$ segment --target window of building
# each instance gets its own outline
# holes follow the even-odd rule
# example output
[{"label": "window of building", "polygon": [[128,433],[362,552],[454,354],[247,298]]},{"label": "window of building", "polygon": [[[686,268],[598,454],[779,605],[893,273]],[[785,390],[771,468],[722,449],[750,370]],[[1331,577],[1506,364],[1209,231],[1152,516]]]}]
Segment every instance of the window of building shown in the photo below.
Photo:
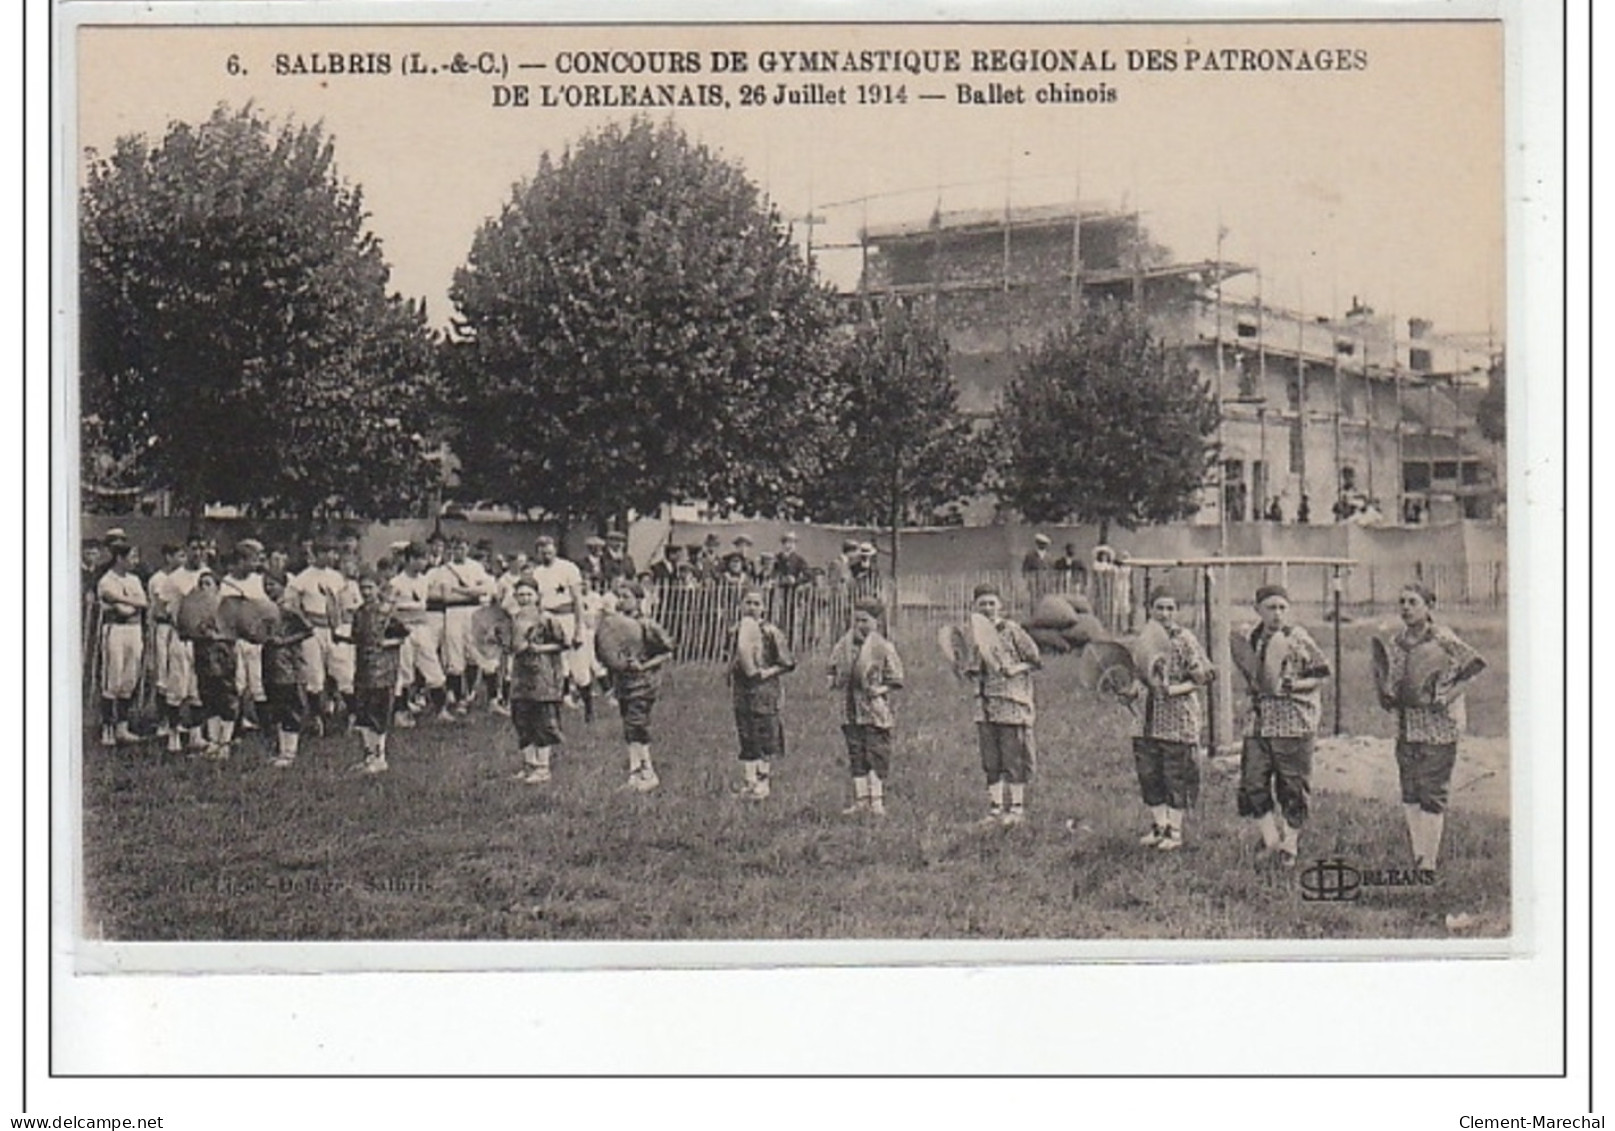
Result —
[{"label": "window of building", "polygon": [[1242,400],[1260,399],[1260,392],[1257,386],[1258,376],[1255,359],[1245,354],[1236,351],[1233,356],[1233,369],[1237,383],[1238,397]]},{"label": "window of building", "polygon": [[1439,481],[1456,481],[1458,477],[1458,466],[1456,461],[1438,461],[1433,464],[1432,479]]},{"label": "window of building", "polygon": [[1289,471],[1294,474],[1300,474],[1304,473],[1305,453],[1304,420],[1298,417],[1290,422],[1289,429]]},{"label": "window of building", "polygon": [[1409,367],[1416,372],[1429,372],[1433,367],[1431,350],[1424,348],[1412,347],[1409,352]]},{"label": "window of building", "polygon": [[1258,327],[1257,322],[1253,319],[1242,318],[1238,320],[1236,328],[1237,336],[1241,338],[1255,338],[1258,334]]},{"label": "window of building", "polygon": [[1431,485],[1430,463],[1426,462],[1406,461],[1403,466],[1403,474],[1404,490],[1411,492],[1428,491]]},{"label": "window of building", "polygon": [[1244,465],[1242,460],[1224,460],[1223,467],[1223,503],[1228,521],[1247,521],[1248,489],[1244,479]]},{"label": "window of building", "polygon": [[1461,483],[1466,486],[1474,486],[1482,483],[1482,466],[1480,461],[1463,461],[1460,469]]},{"label": "window of building", "polygon": [[1340,470],[1340,491],[1345,492],[1352,492],[1357,489],[1357,485],[1355,469],[1352,465],[1343,465]]}]

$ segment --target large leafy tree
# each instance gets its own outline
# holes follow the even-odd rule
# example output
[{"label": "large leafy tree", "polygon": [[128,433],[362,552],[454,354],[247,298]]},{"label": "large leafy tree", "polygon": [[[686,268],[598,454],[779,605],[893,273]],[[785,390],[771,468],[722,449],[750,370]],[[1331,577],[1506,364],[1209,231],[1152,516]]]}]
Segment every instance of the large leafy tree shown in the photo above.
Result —
[{"label": "large leafy tree", "polygon": [[675,126],[638,119],[587,135],[555,160],[545,153],[534,176],[518,184],[500,214],[481,227],[450,292],[458,313],[448,364],[459,429],[454,445],[467,491],[569,520],[656,508],[669,500],[700,499],[762,514],[798,510],[803,481],[823,454],[832,397],[827,384],[831,297],[794,246],[778,213],[737,167],[690,140]]},{"label": "large leafy tree", "polygon": [[992,431],[999,469],[995,486],[1002,500],[1035,522],[1079,521],[1099,524],[1101,540],[1108,539],[1111,524],[1126,528],[1189,517],[1197,508],[1197,495],[1214,464],[1218,407],[1208,385],[1180,353],[1163,346],[1133,305],[1102,303],[1085,307],[1076,321],[1054,332],[1020,365],[1005,394]]},{"label": "large leafy tree", "polygon": [[85,440],[126,477],[173,489],[193,517],[210,501],[309,518],[332,512],[376,516],[403,511],[422,495],[435,471],[426,458],[435,386],[436,350],[421,307],[387,291],[389,273],[379,242],[367,229],[361,191],[337,176],[332,142],[319,125],[271,124],[253,109],[219,109],[201,125],[173,122],[158,144],[136,135],[119,138],[111,154],[89,153],[81,202],[81,355]]},{"label": "large leafy tree", "polygon": [[866,311],[861,321],[849,328],[838,346],[834,385],[838,396],[834,441],[807,494],[808,509],[817,519],[888,528],[891,533],[890,567],[897,570],[897,532],[902,525],[932,521],[947,504],[963,500],[980,486],[986,467],[986,452],[969,418],[958,409],[958,391],[949,373],[946,341],[931,318],[894,300]]}]

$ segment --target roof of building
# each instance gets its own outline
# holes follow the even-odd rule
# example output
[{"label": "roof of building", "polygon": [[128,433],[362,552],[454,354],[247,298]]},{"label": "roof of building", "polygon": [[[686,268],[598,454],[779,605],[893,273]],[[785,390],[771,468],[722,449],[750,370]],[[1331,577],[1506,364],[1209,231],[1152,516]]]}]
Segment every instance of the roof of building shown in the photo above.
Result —
[{"label": "roof of building", "polygon": [[1137,223],[1139,214],[1097,205],[1087,206],[1066,204],[1012,207],[1007,209],[973,209],[936,212],[926,219],[866,226],[860,233],[861,238],[871,244],[901,241],[942,231],[957,233],[1001,231],[1007,221],[1011,228],[1031,228],[1068,226],[1079,218],[1084,225],[1099,224],[1132,225]]}]

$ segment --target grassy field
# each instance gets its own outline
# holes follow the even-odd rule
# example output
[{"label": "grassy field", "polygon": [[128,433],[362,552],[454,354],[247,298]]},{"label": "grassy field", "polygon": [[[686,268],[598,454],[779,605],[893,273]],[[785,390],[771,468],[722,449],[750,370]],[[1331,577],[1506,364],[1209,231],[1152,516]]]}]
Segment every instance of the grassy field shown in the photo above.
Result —
[{"label": "grassy field", "polygon": [[[119,940],[1007,938],[1321,938],[1446,937],[1448,913],[1467,912],[1486,934],[1508,933],[1509,828],[1505,818],[1458,808],[1449,819],[1441,879],[1435,887],[1372,887],[1353,903],[1306,902],[1293,875],[1276,877],[1254,868],[1253,831],[1234,817],[1234,782],[1223,760],[1212,762],[1181,853],[1164,855],[1134,844],[1144,822],[1132,770],[1125,710],[1076,688],[1074,659],[1053,657],[1038,682],[1040,764],[1023,828],[976,830],[985,801],[966,700],[920,636],[904,641],[911,686],[900,698],[898,744],[885,821],[841,816],[849,794],[836,706],[814,661],[787,681],[788,758],[776,765],[774,797],[759,805],[732,796],[739,773],[726,689],[716,668],[688,666],[670,672],[653,724],[663,789],[646,797],[618,789],[627,773],[614,706],[589,726],[577,711],[565,714],[568,742],[549,787],[514,782],[518,761],[509,721],[490,715],[394,733],[390,773],[370,779],[347,772],[360,753],[357,737],[310,741],[293,770],[269,768],[270,740],[250,734],[225,765],[164,755],[154,747],[102,752],[87,735],[83,779],[88,934]],[[1405,837],[1397,798],[1318,792],[1302,857],[1342,856],[1361,868],[1406,867]],[[1500,623],[1457,625],[1493,662],[1469,705],[1472,732],[1506,734],[1506,648]],[[1365,623],[1346,626],[1346,729],[1391,733],[1368,693]],[[1313,630],[1328,651],[1327,628]]]}]

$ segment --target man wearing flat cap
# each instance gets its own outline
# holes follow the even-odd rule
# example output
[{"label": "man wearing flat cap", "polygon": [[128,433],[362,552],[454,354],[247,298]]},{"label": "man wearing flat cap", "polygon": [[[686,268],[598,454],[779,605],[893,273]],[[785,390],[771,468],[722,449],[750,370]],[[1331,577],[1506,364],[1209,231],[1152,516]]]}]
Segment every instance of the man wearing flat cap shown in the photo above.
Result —
[{"label": "man wearing flat cap", "polygon": [[601,559],[601,569],[604,586],[608,591],[615,581],[620,579],[633,580],[638,576],[635,563],[627,551],[627,536],[622,530],[610,530],[605,536],[603,553]]},{"label": "man wearing flat cap", "polygon": [[[733,548],[725,559],[726,571],[732,576],[742,576],[749,581],[758,581],[759,574],[757,561],[752,555],[754,540],[749,534],[742,532],[733,539]],[[733,564],[734,558],[740,561],[738,572]]]},{"label": "man wearing flat cap", "polygon": [[584,539],[584,555],[576,564],[587,587],[597,591],[603,587],[605,578],[605,569],[604,554],[606,543],[605,539],[596,535],[590,535]]},{"label": "man wearing flat cap", "polygon": [[1054,567],[1049,557],[1050,537],[1040,532],[1034,535],[1034,549],[1027,552],[1022,561],[1022,574],[1029,575],[1050,570]]}]

